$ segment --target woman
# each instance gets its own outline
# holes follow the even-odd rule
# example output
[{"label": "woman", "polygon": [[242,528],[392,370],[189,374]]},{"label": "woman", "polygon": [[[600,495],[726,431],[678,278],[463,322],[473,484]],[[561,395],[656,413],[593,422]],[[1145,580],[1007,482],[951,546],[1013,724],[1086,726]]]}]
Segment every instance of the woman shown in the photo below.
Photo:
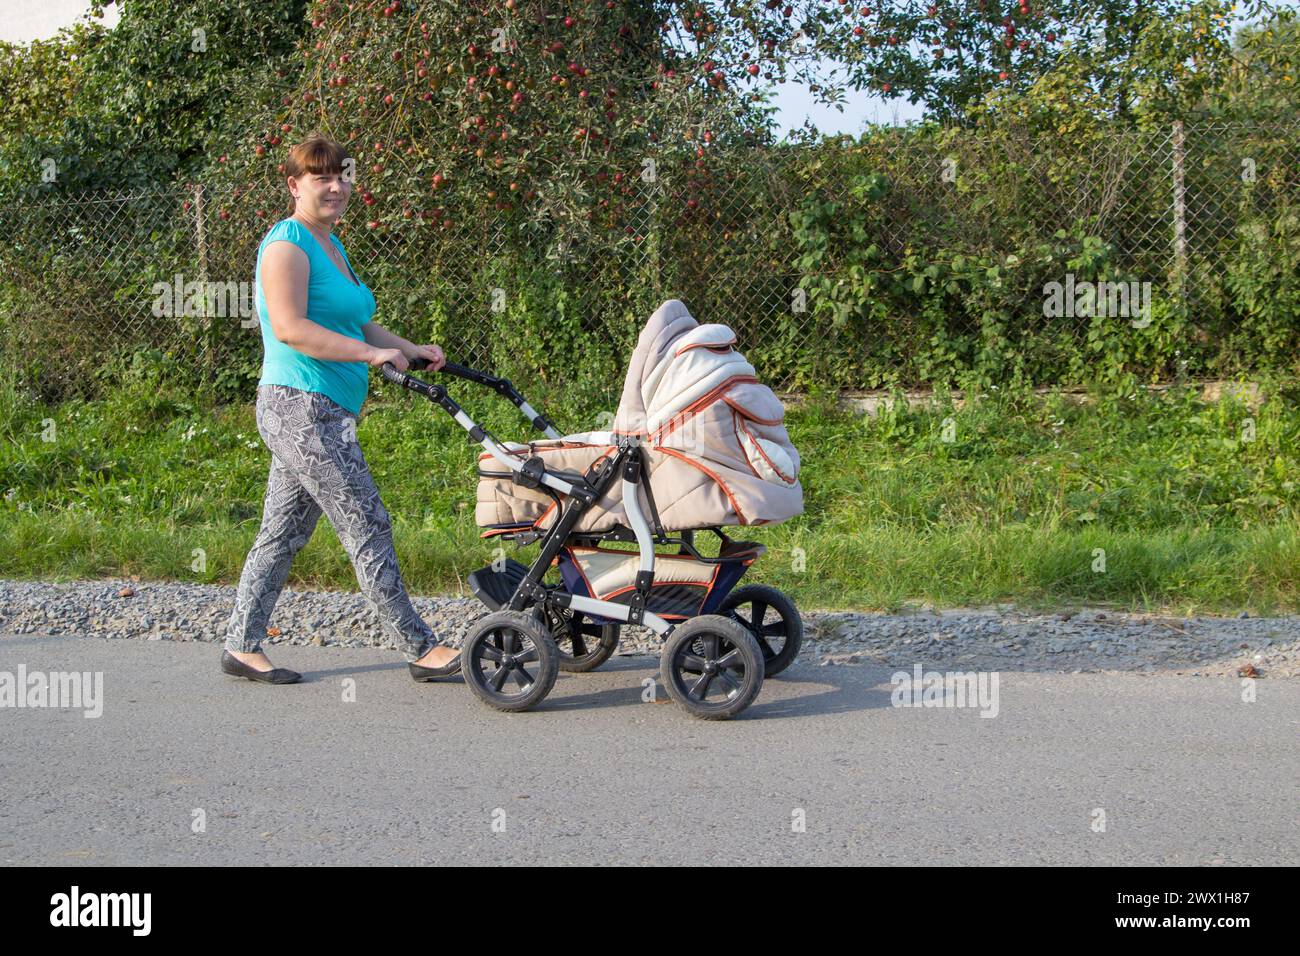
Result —
[{"label": "woman", "polygon": [[244,565],[221,659],[222,672],[266,683],[294,683],[302,675],[273,665],[259,648],[294,555],[307,543],[323,510],[351,558],[361,590],[387,633],[402,649],[412,677],[423,682],[458,672],[459,654],[436,641],[430,628],[414,609],[398,569],[390,523],[356,438],[355,424],[368,387],[369,367],[389,363],[405,371],[411,358],[426,358],[435,371],[446,362],[438,345],[417,346],[370,320],[377,307],[373,294],[354,274],[345,251],[331,231],[346,209],[352,187],[347,154],[339,143],[314,133],[291,150],[286,165],[292,216],[273,225],[260,244],[255,272],[255,294],[264,347],[264,360],[257,392],[257,429],[272,454],[261,528]]}]

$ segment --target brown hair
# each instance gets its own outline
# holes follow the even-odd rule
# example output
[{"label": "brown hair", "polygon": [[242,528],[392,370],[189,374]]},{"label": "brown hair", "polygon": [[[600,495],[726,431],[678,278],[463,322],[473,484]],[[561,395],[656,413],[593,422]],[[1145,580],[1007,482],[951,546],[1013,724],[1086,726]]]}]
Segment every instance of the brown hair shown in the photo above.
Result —
[{"label": "brown hair", "polygon": [[[298,178],[308,174],[325,175],[343,173],[345,161],[352,159],[346,149],[336,141],[314,130],[306,139],[291,148],[285,163],[285,176]],[[291,215],[296,209],[296,200],[291,194],[288,203],[288,211]]]}]

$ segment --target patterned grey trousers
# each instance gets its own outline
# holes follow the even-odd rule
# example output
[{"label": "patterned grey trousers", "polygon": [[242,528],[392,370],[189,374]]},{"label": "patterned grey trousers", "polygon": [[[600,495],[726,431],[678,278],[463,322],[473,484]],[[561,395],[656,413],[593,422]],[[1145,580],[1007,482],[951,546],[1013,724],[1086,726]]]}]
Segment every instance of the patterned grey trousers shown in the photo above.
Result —
[{"label": "patterned grey trousers", "polygon": [[392,538],[391,524],[356,438],[356,416],[324,395],[275,384],[259,386],[255,416],[259,433],[272,454],[261,527],[242,570],[234,610],[228,624],[225,648],[239,652],[257,652],[295,555],[309,541],[323,509],[353,563],[361,591],[379,619],[384,633],[402,650],[408,662],[416,660],[439,642],[412,604],[399,571]]}]

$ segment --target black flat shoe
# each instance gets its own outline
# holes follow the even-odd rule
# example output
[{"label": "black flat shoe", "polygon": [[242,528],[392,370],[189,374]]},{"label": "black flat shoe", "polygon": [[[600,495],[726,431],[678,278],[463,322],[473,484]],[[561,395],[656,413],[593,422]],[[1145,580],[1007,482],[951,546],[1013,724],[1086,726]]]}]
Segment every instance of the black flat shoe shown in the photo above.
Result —
[{"label": "black flat shoe", "polygon": [[419,682],[427,682],[438,678],[451,676],[459,673],[461,666],[461,659],[459,654],[447,664],[440,667],[424,667],[408,661],[408,669],[413,679]]},{"label": "black flat shoe", "polygon": [[227,651],[223,649],[221,660],[221,669],[223,673],[233,676],[242,677],[255,681],[276,684],[285,684],[299,682],[302,676],[297,672],[283,668],[275,668],[269,671],[261,671],[241,662]]}]

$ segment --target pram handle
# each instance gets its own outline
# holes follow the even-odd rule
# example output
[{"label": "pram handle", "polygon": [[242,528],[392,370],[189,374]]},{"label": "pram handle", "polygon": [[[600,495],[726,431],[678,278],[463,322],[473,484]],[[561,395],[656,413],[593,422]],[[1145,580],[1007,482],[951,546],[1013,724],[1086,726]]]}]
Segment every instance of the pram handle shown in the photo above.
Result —
[{"label": "pram handle", "polygon": [[[464,378],[469,378],[473,375],[481,374],[458,364],[449,362],[445,362],[438,371]],[[408,368],[413,371],[422,371],[427,369],[430,364],[429,360],[423,357],[408,358]]]},{"label": "pram handle", "polygon": [[[498,461],[512,471],[523,474],[531,487],[542,485],[568,495],[574,495],[587,502],[594,500],[590,486],[584,480],[575,484],[566,477],[547,471],[538,456],[526,461],[503,446],[485,429],[478,425],[454,400],[443,385],[429,383],[400,371],[389,361],[380,366],[380,374],[384,379],[405,389],[417,392],[440,406],[464,428],[472,441],[480,445]],[[519,397],[523,409],[531,408]]]},{"label": "pram handle", "polygon": [[408,380],[408,376],[404,372],[399,372],[391,362],[384,362],[380,369],[380,374],[385,380],[401,386],[405,386]]},{"label": "pram handle", "polygon": [[[437,371],[473,381],[475,376],[483,374],[458,364],[449,362],[445,362]],[[426,370],[430,364],[429,360],[421,357],[408,360],[409,370],[418,371]]]},{"label": "pram handle", "polygon": [[[562,437],[549,420],[529,404],[522,394],[517,391],[509,380],[452,362],[447,362],[437,371],[491,388],[512,402],[530,423],[549,438],[558,439]],[[406,382],[406,376],[389,363],[384,363],[380,372],[386,380],[404,386]],[[408,361],[410,371],[419,371],[427,369],[430,363],[425,358],[415,358]]]}]

